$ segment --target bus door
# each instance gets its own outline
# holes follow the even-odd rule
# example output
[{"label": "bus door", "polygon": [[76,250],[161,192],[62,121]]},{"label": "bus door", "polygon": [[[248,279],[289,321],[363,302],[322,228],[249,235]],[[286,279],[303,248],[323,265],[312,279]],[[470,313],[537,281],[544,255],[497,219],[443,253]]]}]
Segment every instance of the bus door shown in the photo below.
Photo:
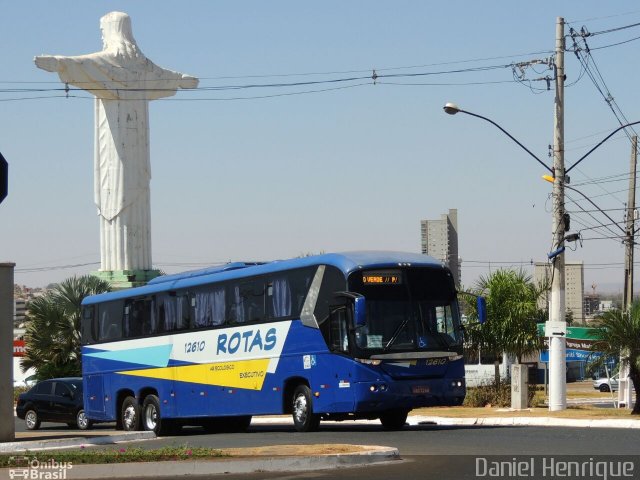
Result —
[{"label": "bus door", "polygon": [[[89,375],[85,377],[86,383],[84,386],[84,392],[86,412],[87,416],[97,415],[97,418],[101,418],[104,415],[105,411],[103,376],[99,373],[94,375]],[[116,411],[116,418],[118,414]]]},{"label": "bus door", "polygon": [[329,324],[329,333],[328,346],[332,354],[327,357],[329,364],[326,371],[331,375],[328,380],[333,402],[332,410],[338,412],[351,412],[354,407],[355,393],[354,362],[350,354],[355,337],[354,332],[352,302],[348,299],[338,299],[337,304],[330,307]]}]

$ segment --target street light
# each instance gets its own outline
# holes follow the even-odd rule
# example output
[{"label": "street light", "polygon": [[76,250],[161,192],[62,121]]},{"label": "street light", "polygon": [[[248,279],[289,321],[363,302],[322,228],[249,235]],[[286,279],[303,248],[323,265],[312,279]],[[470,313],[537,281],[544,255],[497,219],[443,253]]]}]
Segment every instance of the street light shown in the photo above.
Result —
[{"label": "street light", "polygon": [[[552,252],[548,257],[553,260],[551,303],[549,319],[546,324],[545,335],[550,337],[549,348],[549,411],[566,410],[566,330],[565,311],[564,242],[565,225],[564,220],[564,175],[555,175],[555,169],[548,166],[507,131],[491,119],[462,109],[453,103],[446,103],[443,110],[448,114],[453,115],[460,112],[484,120],[493,125],[505,134],[553,175],[554,187],[554,199],[552,231],[554,238]],[[558,167],[559,172],[564,172],[563,158],[561,155]]]},{"label": "street light", "polygon": [[454,115],[458,113],[462,113],[482,119],[492,124],[500,130],[510,138],[523,149],[532,157],[550,172],[553,173],[553,170],[548,166],[501,126],[492,120],[486,117],[464,110],[460,108],[454,103],[449,103],[444,104],[446,105],[443,108],[445,112],[450,115]]},{"label": "street light", "polygon": [[454,115],[460,112],[487,121],[499,129],[537,161],[553,174],[549,180],[554,184],[554,198],[552,231],[554,236],[553,252],[553,267],[550,318],[546,325],[546,336],[552,336],[549,349],[549,368],[550,372],[549,409],[553,411],[566,408],[566,347],[565,294],[564,261],[564,235],[565,231],[564,214],[564,187],[568,188],[579,193],[593,204],[586,196],[577,190],[566,185],[569,181],[565,174],[592,153],[617,132],[631,125],[639,124],[640,120],[620,126],[584,155],[568,169],[564,168],[563,144],[562,133],[555,132],[560,138],[556,143],[557,155],[554,155],[554,169],[548,166],[503,128],[491,119],[462,109],[454,103],[447,103],[443,108],[446,114]]}]

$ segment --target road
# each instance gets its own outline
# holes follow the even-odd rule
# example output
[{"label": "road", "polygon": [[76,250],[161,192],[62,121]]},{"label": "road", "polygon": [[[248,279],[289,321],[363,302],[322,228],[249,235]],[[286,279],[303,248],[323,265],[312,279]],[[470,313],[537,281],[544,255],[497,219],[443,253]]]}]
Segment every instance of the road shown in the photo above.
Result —
[{"label": "road", "polygon": [[[370,467],[314,472],[287,474],[275,474],[259,473],[248,475],[225,475],[225,479],[333,479],[337,478],[377,480],[397,478],[426,479],[432,478],[443,479],[479,478],[476,474],[478,458],[486,458],[498,461],[529,460],[533,455],[539,468],[542,459],[560,455],[589,455],[580,459],[610,460],[614,455],[636,455],[622,458],[634,462],[635,478],[640,478],[640,458],[638,448],[640,444],[640,431],[629,429],[605,429],[546,427],[441,427],[430,425],[409,427],[399,432],[386,432],[376,425],[360,425],[346,422],[337,424],[325,423],[318,432],[304,434],[298,433],[288,426],[253,426],[246,434],[227,434],[209,435],[195,431],[176,437],[145,442],[144,447],[153,447],[188,444],[194,446],[227,447],[241,447],[284,444],[305,444],[346,443],[394,446],[399,449],[402,461]],[[544,478],[537,475],[528,478]]]},{"label": "road", "polygon": [[[126,444],[143,448],[158,448],[164,446],[204,446],[216,448],[247,447],[270,445],[286,445],[343,443],[393,446],[399,449],[402,460],[376,466],[326,471],[287,474],[262,472],[248,475],[225,475],[224,479],[332,479],[336,478],[353,479],[365,477],[369,480],[396,478],[426,479],[477,478],[478,458],[494,456],[497,461],[529,460],[533,456],[538,463],[544,458],[560,455],[587,455],[581,459],[609,460],[617,455],[637,456],[620,458],[634,462],[636,478],[640,478],[640,459],[638,447],[640,443],[640,430],[630,429],[543,427],[481,427],[421,425],[408,427],[398,432],[386,432],[378,424],[340,423],[324,422],[317,433],[297,433],[290,424],[252,425],[247,433],[225,434],[207,434],[196,428],[185,429],[182,435]],[[43,424],[48,431],[57,430],[61,433],[72,433],[65,425]],[[105,425],[100,427],[108,429],[113,426]],[[121,444],[116,447],[101,448],[123,448]]]}]

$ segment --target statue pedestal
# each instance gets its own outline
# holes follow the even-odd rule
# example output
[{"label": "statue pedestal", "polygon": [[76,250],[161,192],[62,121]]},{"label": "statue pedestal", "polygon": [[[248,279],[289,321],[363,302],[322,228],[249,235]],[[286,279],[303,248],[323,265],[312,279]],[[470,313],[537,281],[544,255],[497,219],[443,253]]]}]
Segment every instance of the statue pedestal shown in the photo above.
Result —
[{"label": "statue pedestal", "polygon": [[114,290],[118,290],[146,285],[149,281],[161,275],[160,270],[120,270],[118,271],[101,271],[93,272],[90,274],[110,283]]}]

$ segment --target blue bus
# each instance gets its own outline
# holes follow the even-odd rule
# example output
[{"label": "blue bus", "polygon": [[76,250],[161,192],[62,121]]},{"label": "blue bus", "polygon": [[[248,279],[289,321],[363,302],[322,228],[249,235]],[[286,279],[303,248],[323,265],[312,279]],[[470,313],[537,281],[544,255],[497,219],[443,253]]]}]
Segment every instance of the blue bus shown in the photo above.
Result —
[{"label": "blue bus", "polygon": [[161,435],[173,433],[183,425],[202,425],[209,431],[246,430],[254,415],[291,414],[297,431],[317,430],[321,420],[379,419],[384,429],[402,429],[409,411],[418,407],[462,404],[465,394],[462,330],[455,286],[450,270],[428,255],[390,252],[352,252],[320,255],[266,263],[231,263],[218,267],[158,277],[144,286],[87,297],[83,302],[81,329],[85,412],[89,420],[96,422],[115,421],[122,430],[152,430]]}]

